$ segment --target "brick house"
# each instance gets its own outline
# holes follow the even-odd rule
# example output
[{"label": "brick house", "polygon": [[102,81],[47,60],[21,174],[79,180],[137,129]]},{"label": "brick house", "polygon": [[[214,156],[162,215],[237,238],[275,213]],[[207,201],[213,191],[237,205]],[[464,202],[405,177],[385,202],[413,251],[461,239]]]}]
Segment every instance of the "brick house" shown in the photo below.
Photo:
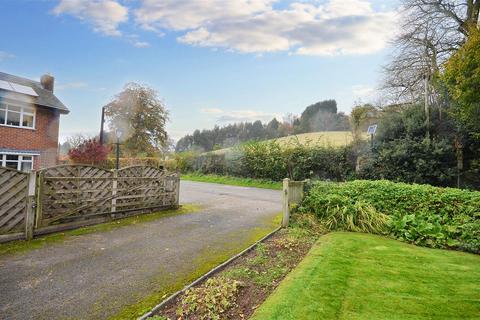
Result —
[{"label": "brick house", "polygon": [[49,75],[42,75],[40,82],[35,81],[0,72],[0,166],[9,167],[14,169],[27,171],[55,165],[57,162],[59,125],[60,115],[69,113],[67,107],[53,94],[54,84],[54,78]]}]

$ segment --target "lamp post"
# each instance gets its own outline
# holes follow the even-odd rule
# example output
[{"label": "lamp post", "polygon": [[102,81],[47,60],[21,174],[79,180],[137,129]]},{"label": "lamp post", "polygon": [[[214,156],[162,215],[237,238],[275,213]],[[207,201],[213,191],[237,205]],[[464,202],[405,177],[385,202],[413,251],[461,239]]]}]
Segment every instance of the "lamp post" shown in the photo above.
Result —
[{"label": "lamp post", "polygon": [[117,139],[115,145],[116,143],[116,168],[118,171],[119,167],[120,149],[120,139],[122,135],[122,131],[118,129],[115,132],[116,137]]},{"label": "lamp post", "polygon": [[104,132],[105,110],[105,106],[102,107],[101,120],[101,126],[99,140],[99,141],[102,146],[104,143]]}]

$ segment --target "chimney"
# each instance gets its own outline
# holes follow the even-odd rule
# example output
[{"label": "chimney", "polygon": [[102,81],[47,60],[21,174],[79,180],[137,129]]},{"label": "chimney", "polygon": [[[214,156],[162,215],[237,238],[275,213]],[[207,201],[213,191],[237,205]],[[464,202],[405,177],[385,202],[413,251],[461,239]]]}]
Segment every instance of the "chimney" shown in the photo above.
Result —
[{"label": "chimney", "polygon": [[54,88],[54,77],[49,74],[45,74],[41,76],[40,82],[41,84],[44,89],[53,92]]}]

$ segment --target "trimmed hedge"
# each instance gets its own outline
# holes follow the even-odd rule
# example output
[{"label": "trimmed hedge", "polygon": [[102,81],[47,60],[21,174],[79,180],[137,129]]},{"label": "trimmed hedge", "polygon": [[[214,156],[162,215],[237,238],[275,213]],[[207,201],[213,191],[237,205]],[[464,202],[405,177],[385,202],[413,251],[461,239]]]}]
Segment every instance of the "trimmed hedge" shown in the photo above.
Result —
[{"label": "trimmed hedge", "polygon": [[212,152],[200,154],[188,152],[177,155],[178,168],[183,172],[197,172],[205,174],[227,175],[241,177],[279,181],[287,177],[297,180],[302,180],[307,178],[340,181],[344,181],[354,175],[355,165],[355,157],[352,147],[330,147],[298,144],[286,147],[274,141],[267,142],[249,142],[235,148],[230,149],[223,153]]},{"label": "trimmed hedge", "polygon": [[317,182],[310,187],[299,209],[300,212],[312,212],[331,230],[359,231],[382,234],[387,234],[396,239],[422,246],[437,248],[449,248],[476,253],[480,252],[480,192],[449,188],[440,188],[427,185],[396,183],[384,180],[374,181],[358,180],[344,183]]}]

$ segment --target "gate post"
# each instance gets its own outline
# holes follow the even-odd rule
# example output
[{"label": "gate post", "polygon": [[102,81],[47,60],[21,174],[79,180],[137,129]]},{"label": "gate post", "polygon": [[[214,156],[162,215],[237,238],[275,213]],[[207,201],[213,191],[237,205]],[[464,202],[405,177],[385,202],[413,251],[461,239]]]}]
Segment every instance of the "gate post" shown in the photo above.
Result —
[{"label": "gate post", "polygon": [[289,203],[289,183],[290,179],[286,177],[283,181],[282,203],[282,227],[288,227],[289,221],[290,212]]},{"label": "gate post", "polygon": [[111,212],[112,214],[116,212],[117,195],[118,179],[118,171],[117,169],[113,169],[112,191],[111,210]]},{"label": "gate post", "polygon": [[179,208],[179,204],[180,188],[180,175],[178,172],[174,181],[175,187],[175,195],[174,206],[175,208]]},{"label": "gate post", "polygon": [[28,176],[28,180],[27,203],[26,207],[25,228],[25,239],[30,241],[33,237],[33,231],[35,220],[35,205],[36,173],[35,171],[31,171]]}]

